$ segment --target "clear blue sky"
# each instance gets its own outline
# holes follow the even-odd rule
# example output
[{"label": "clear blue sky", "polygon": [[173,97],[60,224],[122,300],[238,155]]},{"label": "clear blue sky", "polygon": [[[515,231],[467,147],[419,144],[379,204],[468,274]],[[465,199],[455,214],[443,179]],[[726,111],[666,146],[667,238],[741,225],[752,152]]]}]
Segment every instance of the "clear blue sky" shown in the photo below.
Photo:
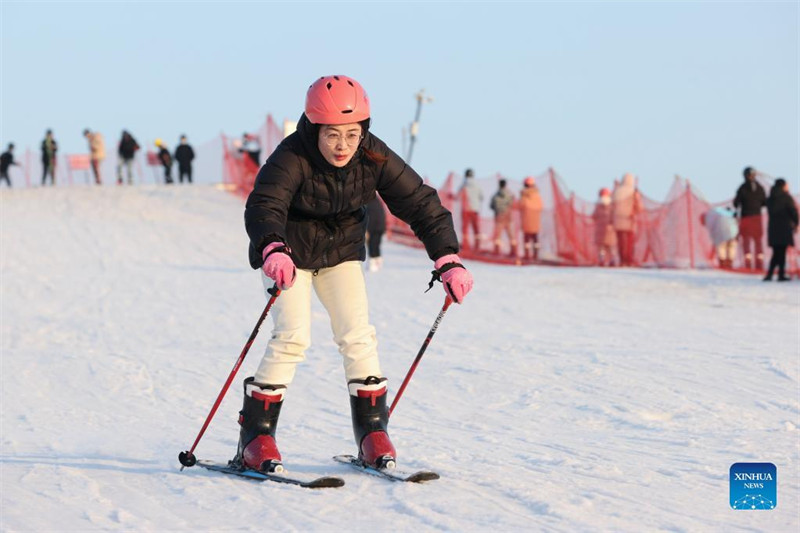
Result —
[{"label": "clear blue sky", "polygon": [[85,152],[84,126],[104,132],[107,142],[116,142],[123,127],[143,141],[163,137],[173,143],[183,131],[197,145],[223,132],[234,135],[257,128],[268,112],[280,121],[300,117],[307,87],[317,76],[341,72],[356,78],[366,87],[373,105],[373,131],[402,155],[402,130],[412,121],[416,105],[413,95],[422,87],[436,99],[424,108],[412,165],[436,184],[451,171],[474,167],[479,177],[499,172],[516,179],[554,167],[577,194],[593,200],[598,189],[628,171],[637,174],[644,194],[662,200],[676,173],[691,179],[710,201],[731,197],[747,164],[788,179],[796,193],[800,171],[798,148],[798,2],[596,2],[282,3],[238,2],[11,2],[2,0],[2,80],[0,142],[37,148],[47,127],[53,128],[64,153]]}]

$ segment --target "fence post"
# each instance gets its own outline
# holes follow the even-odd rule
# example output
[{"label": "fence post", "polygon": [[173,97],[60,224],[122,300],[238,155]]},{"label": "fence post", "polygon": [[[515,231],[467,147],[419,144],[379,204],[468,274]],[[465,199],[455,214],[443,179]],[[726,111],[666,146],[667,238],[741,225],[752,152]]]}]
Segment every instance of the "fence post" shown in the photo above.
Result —
[{"label": "fence post", "polygon": [[689,180],[687,178],[686,183],[686,190],[687,212],[688,222],[689,244],[690,266],[693,270],[695,268],[694,247],[693,245],[694,239],[692,207],[691,208],[692,200],[692,194]]}]

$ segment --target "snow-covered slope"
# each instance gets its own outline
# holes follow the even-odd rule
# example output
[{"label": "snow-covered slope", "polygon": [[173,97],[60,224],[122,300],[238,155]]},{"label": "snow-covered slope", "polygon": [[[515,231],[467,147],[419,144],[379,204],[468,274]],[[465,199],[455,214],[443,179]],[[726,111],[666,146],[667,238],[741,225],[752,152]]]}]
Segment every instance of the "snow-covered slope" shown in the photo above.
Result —
[{"label": "snow-covered slope", "polygon": [[[377,531],[463,530],[630,531],[796,531],[800,522],[799,283],[766,284],[755,278],[715,272],[616,270],[535,267],[519,268],[469,263],[477,285],[465,304],[450,308],[393,416],[391,430],[402,468],[436,468],[442,480],[422,485],[400,485],[361,475],[331,461],[331,455],[354,452],[343,372],[324,309],[314,301],[313,346],[288,393],[277,438],[290,471],[339,475],[347,481],[345,488],[321,491],[243,481],[194,468],[180,472],[176,454],[190,446],[265,304],[258,274],[248,267],[241,201],[211,186],[165,188],[63,188],[2,191],[2,471],[0,528],[4,531],[128,530]],[[382,364],[396,391],[444,301],[440,287],[424,295],[432,264],[421,250],[385,245],[385,270],[367,275],[373,320],[378,329]],[[236,450],[242,379],[255,369],[270,331],[267,322],[197,451],[199,457],[226,461]],[[728,504],[728,471],[732,463],[773,461],[778,467],[778,507],[772,511],[732,511]]]}]

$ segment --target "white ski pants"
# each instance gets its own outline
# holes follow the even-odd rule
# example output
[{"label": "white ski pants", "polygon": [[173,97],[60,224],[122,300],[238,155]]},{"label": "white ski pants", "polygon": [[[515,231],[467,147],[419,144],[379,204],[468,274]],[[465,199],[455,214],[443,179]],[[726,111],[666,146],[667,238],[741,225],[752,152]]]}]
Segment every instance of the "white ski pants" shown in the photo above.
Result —
[{"label": "white ski pants", "polygon": [[[309,270],[297,270],[295,283],[291,288],[281,292],[270,312],[273,318],[274,328],[264,356],[255,374],[255,382],[278,385],[288,385],[293,381],[297,363],[305,360],[305,352],[311,343],[311,287],[329,314],[334,341],[342,354],[346,380],[363,379],[369,376],[382,377],[377,352],[377,342],[375,329],[369,322],[365,282],[360,261],[350,261],[328,268],[319,269],[316,276]],[[261,272],[265,291],[273,286],[273,281]]]}]

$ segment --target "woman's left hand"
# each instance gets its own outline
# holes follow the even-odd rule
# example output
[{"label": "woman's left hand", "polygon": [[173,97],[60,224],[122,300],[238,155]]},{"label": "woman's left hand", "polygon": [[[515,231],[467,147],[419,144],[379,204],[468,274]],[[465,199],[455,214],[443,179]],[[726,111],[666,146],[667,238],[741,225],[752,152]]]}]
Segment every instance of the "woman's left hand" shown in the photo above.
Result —
[{"label": "woman's left hand", "polygon": [[470,292],[473,286],[473,278],[470,272],[462,265],[459,257],[455,253],[441,257],[435,261],[435,269],[439,272],[444,289],[447,295],[451,297],[455,303],[462,303],[467,294]]}]

